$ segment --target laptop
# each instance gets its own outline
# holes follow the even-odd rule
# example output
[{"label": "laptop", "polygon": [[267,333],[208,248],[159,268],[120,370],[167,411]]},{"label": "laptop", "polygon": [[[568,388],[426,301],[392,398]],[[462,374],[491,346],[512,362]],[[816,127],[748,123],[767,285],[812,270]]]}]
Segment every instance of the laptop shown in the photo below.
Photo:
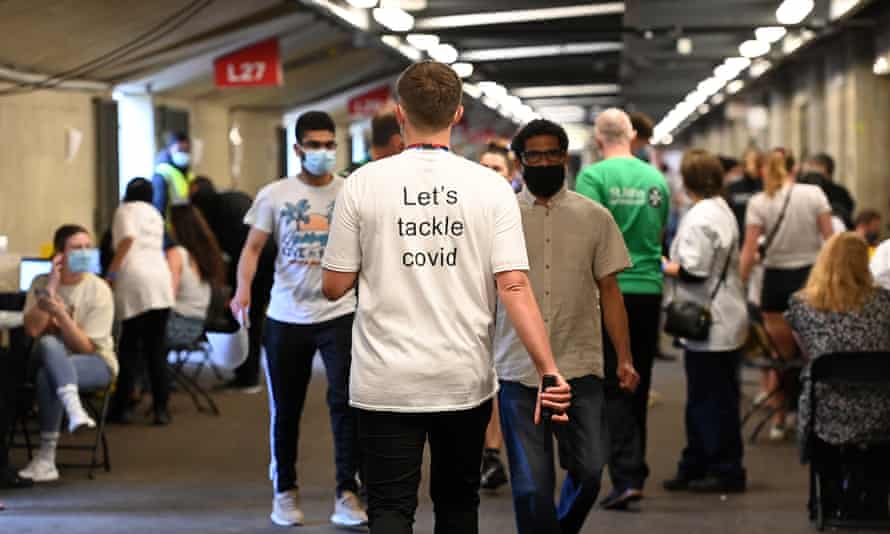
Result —
[{"label": "laptop", "polygon": [[35,278],[43,274],[48,274],[52,269],[52,262],[50,259],[38,258],[26,258],[21,258],[19,270],[19,285],[20,291],[25,292],[29,291],[32,283]]}]

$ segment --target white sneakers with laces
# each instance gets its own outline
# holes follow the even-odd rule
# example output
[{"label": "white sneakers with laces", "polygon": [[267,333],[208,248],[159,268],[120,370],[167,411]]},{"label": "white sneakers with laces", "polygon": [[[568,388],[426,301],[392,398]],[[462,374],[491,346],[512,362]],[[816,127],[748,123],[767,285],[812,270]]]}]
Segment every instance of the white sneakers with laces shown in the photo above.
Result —
[{"label": "white sneakers with laces", "polygon": [[368,524],[368,517],[366,511],[359,498],[354,492],[346,490],[342,492],[339,498],[335,498],[335,510],[330,519],[334,525],[342,527],[356,527]]},{"label": "white sneakers with laces", "polygon": [[60,478],[59,473],[54,463],[42,457],[38,454],[29,462],[27,466],[18,472],[20,477],[33,480],[35,483],[50,482],[56,481]]},{"label": "white sneakers with laces", "polygon": [[289,526],[302,525],[304,522],[304,515],[300,507],[300,497],[297,488],[280,493],[276,493],[273,502],[273,511],[270,517],[275,524],[281,526]]}]

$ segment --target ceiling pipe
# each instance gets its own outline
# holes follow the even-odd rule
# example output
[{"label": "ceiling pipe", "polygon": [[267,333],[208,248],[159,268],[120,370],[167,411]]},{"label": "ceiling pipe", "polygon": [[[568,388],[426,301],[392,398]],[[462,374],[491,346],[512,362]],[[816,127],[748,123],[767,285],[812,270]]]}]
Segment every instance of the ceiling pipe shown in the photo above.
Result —
[{"label": "ceiling pipe", "polygon": [[[107,91],[111,89],[111,85],[104,82],[87,80],[73,79],[60,82],[56,79],[45,74],[33,73],[5,67],[0,67],[0,80],[16,84],[23,84],[21,88],[23,92],[45,89],[47,90],[54,89],[85,91]],[[39,86],[45,83],[51,84],[52,87],[43,88]]]}]

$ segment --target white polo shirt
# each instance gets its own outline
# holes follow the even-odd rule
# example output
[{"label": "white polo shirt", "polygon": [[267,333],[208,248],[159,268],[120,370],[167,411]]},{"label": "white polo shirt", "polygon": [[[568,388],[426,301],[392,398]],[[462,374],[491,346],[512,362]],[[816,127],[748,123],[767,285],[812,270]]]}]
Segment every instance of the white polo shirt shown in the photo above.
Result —
[{"label": "white polo shirt", "polygon": [[337,201],[323,267],[332,271],[359,272],[359,303],[354,325],[350,387],[350,404],[364,410],[402,412],[432,412],[466,410],[479,406],[498,391],[491,352],[496,304],[495,273],[529,269],[519,208],[511,187],[500,175],[442,149],[409,149],[401,154],[363,166],[348,178]]}]

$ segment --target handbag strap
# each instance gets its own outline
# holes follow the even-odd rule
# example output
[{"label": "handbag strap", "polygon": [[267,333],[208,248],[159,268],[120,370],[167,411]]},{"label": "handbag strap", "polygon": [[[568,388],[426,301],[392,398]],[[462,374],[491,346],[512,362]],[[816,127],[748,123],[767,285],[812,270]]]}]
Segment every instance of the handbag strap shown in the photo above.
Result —
[{"label": "handbag strap", "polygon": [[775,225],[768,235],[764,244],[764,257],[765,257],[777,234],[784,220],[790,200],[793,191],[794,185],[789,186],[789,190],[786,196],[778,219]]},{"label": "handbag strap", "polygon": [[725,282],[728,273],[728,269],[735,249],[735,244],[736,242],[735,237],[732,241],[727,253],[727,257],[722,270],[721,276],[712,292],[710,299],[711,304],[716,297],[718,293],[720,288]]}]

